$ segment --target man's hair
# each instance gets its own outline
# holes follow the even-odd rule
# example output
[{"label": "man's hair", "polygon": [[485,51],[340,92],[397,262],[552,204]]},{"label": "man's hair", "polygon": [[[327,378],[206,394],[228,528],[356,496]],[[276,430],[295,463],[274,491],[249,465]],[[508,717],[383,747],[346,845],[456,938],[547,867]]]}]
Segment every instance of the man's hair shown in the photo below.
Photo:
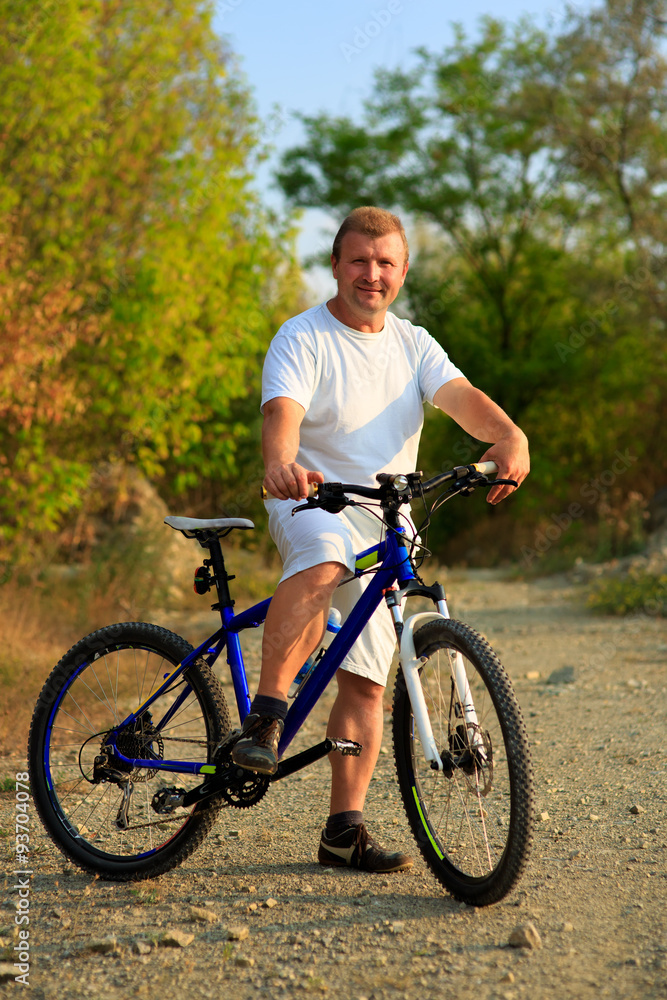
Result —
[{"label": "man's hair", "polygon": [[356,232],[367,236],[372,239],[377,239],[395,232],[399,233],[403,242],[406,262],[409,258],[409,250],[406,235],[402,224],[399,218],[386,210],[371,206],[363,206],[355,209],[345,218],[334,239],[332,250],[332,254],[337,262],[340,258],[341,246],[344,236],[349,232]]}]

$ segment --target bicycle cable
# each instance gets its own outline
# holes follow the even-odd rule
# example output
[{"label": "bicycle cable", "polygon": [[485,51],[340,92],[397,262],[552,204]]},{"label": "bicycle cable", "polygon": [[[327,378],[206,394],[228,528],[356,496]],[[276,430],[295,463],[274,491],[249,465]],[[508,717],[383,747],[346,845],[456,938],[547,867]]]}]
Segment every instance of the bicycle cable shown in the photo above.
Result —
[{"label": "bicycle cable", "polygon": [[[411,537],[409,538],[410,546],[408,557],[412,564],[413,554],[415,548],[421,548],[425,550],[421,561],[427,556],[432,554],[418,539],[418,531],[408,516],[397,510],[398,516],[404,520],[411,533]],[[350,500],[349,505],[361,508],[365,510],[379,521],[387,530],[394,530],[392,526],[387,522],[385,518],[377,514],[371,507],[377,506]],[[366,575],[377,572],[380,566],[372,566],[365,570],[360,571],[358,575],[343,581],[340,586]],[[400,563],[393,566],[386,566],[385,569],[399,569]]]}]

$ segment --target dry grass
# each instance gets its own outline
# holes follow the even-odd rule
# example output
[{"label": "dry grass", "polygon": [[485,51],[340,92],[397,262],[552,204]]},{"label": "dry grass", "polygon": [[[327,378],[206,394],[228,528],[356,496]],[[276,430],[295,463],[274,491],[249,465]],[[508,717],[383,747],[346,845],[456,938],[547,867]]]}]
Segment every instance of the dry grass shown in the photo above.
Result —
[{"label": "dry grass", "polygon": [[[46,678],[68,649],[83,636],[100,627],[119,621],[142,620],[165,624],[165,617],[187,618],[206,611],[215,598],[213,594],[201,596],[194,594],[191,582],[194,571],[206,554],[193,543],[184,543],[184,560],[175,574],[162,564],[158,573],[154,567],[156,560],[119,557],[76,567],[52,567],[41,580],[6,583],[0,590],[0,756],[25,752],[30,722],[35,703]],[[267,566],[261,554],[228,546],[227,560],[229,572],[237,575],[230,587],[240,609],[272,593],[280,574],[278,564]]]},{"label": "dry grass", "polygon": [[11,591],[6,585],[0,592],[0,632],[2,640],[2,653],[0,664],[0,754],[25,750],[28,730],[35,702],[48,673],[76,637],[67,638],[67,621],[55,611],[42,592],[21,587]]}]

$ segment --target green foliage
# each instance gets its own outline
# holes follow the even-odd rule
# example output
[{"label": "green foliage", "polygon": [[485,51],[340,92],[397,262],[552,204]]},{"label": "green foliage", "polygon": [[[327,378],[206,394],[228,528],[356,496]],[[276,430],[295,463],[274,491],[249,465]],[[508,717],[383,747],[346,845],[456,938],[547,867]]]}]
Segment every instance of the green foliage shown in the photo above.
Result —
[{"label": "green foliage", "polygon": [[[584,521],[596,525],[598,503],[611,483],[626,496],[638,487],[636,472],[641,471],[641,490],[649,495],[667,478],[667,355],[664,349],[667,308],[664,161],[667,144],[667,61],[663,53],[667,3],[611,0],[592,11],[571,10],[559,34],[552,37],[525,20],[510,28],[490,17],[483,20],[478,38],[470,42],[460,30],[453,45],[437,53],[422,51],[413,72],[381,70],[359,120],[304,116],[305,142],[285,154],[278,180],[294,204],[332,208],[342,213],[359,204],[375,203],[400,211],[411,225],[412,262],[406,283],[407,313],[435,336],[469,378],[500,404],[525,430],[531,442],[533,476],[501,513],[491,511],[497,539],[510,539],[504,517],[522,520],[519,533],[537,529],[540,519],[579,503]],[[431,474],[454,463],[476,460],[486,448],[450,423],[428,417],[419,464]],[[478,524],[480,504],[452,504],[431,539],[441,553],[445,539]],[[632,456],[617,473],[619,454]]]},{"label": "green foliage", "polygon": [[237,474],[238,444],[247,436],[244,405],[251,395],[256,406],[261,360],[276,326],[298,306],[300,293],[289,225],[265,212],[251,188],[252,172],[263,153],[250,101],[230,52],[211,28],[213,5],[195,0],[158,0],[150,5],[90,4],[75,0],[39,5],[0,0],[3,25],[0,114],[3,124],[0,152],[0,298],[4,332],[0,342],[0,520],[6,549],[33,531],[51,530],[81,502],[92,466],[102,460],[134,463],[172,495]]},{"label": "green foliage", "polygon": [[667,574],[652,574],[644,572],[630,572],[626,577],[606,579],[595,584],[590,593],[587,602],[590,608],[605,614],[622,615],[637,612],[652,616],[667,617]]}]

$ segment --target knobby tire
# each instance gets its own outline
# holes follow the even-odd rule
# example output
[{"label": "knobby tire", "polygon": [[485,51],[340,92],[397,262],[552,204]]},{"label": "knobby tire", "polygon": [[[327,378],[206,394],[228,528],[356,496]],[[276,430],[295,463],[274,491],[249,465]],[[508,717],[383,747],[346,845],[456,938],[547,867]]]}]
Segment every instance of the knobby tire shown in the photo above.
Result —
[{"label": "knobby tire", "polygon": [[[403,675],[399,668],[395,685],[393,709],[393,738],[398,779],[405,810],[420,851],[434,875],[455,898],[477,907],[499,902],[516,884],[530,856],[534,816],[534,789],[528,737],[522,715],[507,674],[489,644],[473,629],[459,621],[439,619],[426,623],[414,632],[416,656],[425,658],[420,676],[437,748],[446,766],[444,771],[433,770],[424,758]],[[467,725],[453,674],[456,652],[462,655],[477,715],[477,726]]]}]

